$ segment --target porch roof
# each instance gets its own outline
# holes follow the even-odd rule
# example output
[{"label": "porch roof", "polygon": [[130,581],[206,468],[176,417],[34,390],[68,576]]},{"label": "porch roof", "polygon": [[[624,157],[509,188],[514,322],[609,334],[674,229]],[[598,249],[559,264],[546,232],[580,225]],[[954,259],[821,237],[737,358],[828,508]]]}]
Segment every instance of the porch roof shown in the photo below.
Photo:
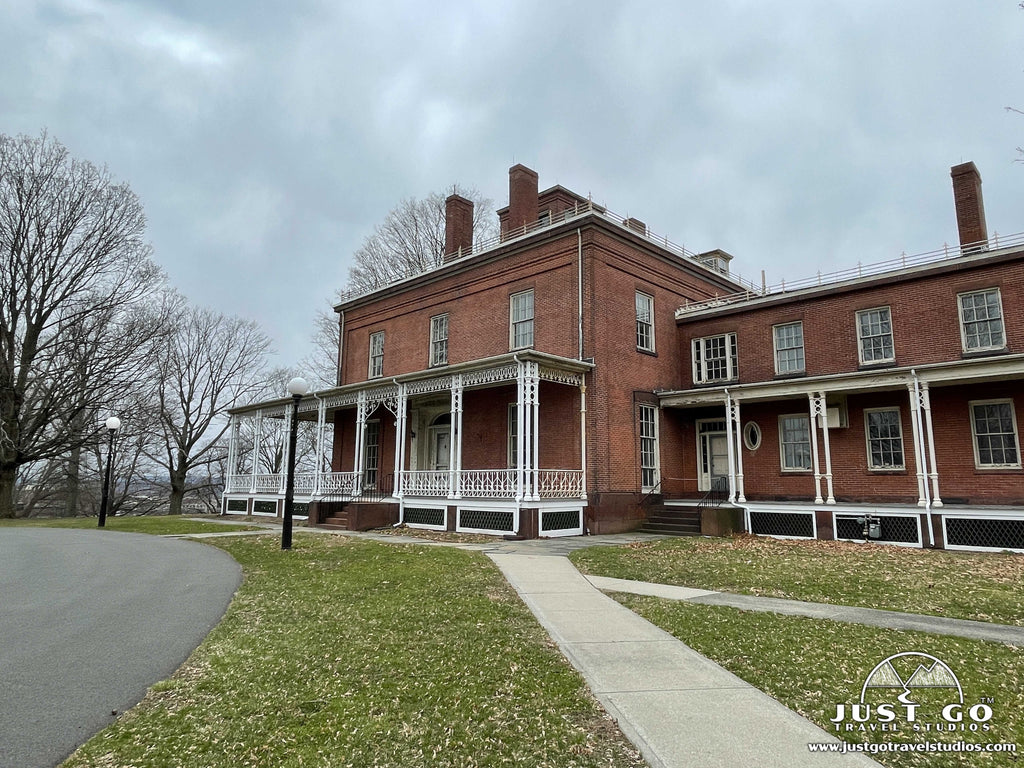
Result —
[{"label": "porch roof", "polygon": [[658,392],[660,407],[689,408],[723,404],[727,396],[735,400],[747,402],[781,400],[807,396],[808,392],[835,393],[898,390],[913,384],[915,377],[921,382],[937,387],[982,382],[1024,378],[1024,354],[1004,354],[996,356],[943,362],[914,366],[894,367],[881,370],[866,370],[816,376],[807,376],[774,381],[766,381]]},{"label": "porch roof", "polygon": [[[559,356],[534,350],[521,350],[500,355],[383,378],[367,380],[347,385],[310,392],[299,401],[299,420],[315,420],[320,401],[326,401],[327,412],[356,406],[356,399],[361,391],[376,392],[402,384],[409,385],[419,384],[423,392],[442,391],[449,388],[451,377],[458,375],[479,374],[479,381],[473,380],[463,384],[464,388],[491,386],[516,380],[516,368],[519,362],[535,362],[539,365],[541,379],[568,384],[573,384],[596,366],[592,362]],[[292,401],[292,397],[283,397],[229,409],[231,416],[263,411],[268,416],[284,415],[285,409]]]}]

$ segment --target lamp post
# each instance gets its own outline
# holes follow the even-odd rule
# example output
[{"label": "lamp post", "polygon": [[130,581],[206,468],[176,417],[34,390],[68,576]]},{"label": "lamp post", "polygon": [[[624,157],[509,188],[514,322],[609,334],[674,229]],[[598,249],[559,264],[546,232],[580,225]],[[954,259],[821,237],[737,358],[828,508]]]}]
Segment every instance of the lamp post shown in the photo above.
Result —
[{"label": "lamp post", "polygon": [[111,416],[106,419],[105,424],[109,436],[107,457],[105,473],[101,496],[101,502],[98,527],[105,527],[106,516],[109,494],[114,437],[121,424],[120,419],[115,416]]},{"label": "lamp post", "polygon": [[295,377],[288,382],[287,389],[293,400],[292,410],[290,423],[285,502],[281,546],[282,550],[290,550],[292,545],[292,524],[294,491],[295,457],[297,433],[298,408],[300,400],[310,390],[307,383],[302,377]]}]

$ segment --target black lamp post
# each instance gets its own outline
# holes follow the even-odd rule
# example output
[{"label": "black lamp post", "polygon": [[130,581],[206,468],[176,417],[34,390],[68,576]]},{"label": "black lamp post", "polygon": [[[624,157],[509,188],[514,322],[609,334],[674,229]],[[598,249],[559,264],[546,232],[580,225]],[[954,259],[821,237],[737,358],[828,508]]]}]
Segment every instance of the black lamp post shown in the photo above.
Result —
[{"label": "black lamp post", "polygon": [[294,491],[295,459],[297,432],[298,408],[301,399],[307,393],[309,388],[307,383],[302,377],[295,377],[287,384],[287,390],[292,397],[293,403],[290,424],[285,503],[281,546],[282,550],[290,550],[292,546],[292,526]]},{"label": "black lamp post", "polygon": [[108,450],[105,473],[101,496],[101,502],[98,527],[105,527],[106,516],[108,503],[111,474],[112,456],[115,432],[119,429],[121,422],[119,418],[115,416],[111,416],[106,419],[105,424],[109,434]]}]

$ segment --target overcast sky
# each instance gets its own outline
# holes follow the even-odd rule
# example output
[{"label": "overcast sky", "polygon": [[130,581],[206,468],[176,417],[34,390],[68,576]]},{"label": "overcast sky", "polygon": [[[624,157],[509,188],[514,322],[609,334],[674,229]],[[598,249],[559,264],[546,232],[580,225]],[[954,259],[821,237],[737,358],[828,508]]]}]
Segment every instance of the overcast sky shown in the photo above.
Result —
[{"label": "overcast sky", "polygon": [[1024,12],[1015,0],[716,2],[398,2],[173,0],[4,0],[0,7],[0,133],[38,135],[43,128],[73,151],[129,183],[145,204],[156,259],[190,300],[259,321],[275,341],[281,365],[294,365],[307,351],[313,315],[344,283],[351,254],[397,202],[459,184],[477,188],[499,207],[508,203],[508,167],[520,162],[539,172],[541,189],[559,183],[697,252],[719,247],[735,255],[734,270],[759,282],[762,268],[772,283],[936,249],[957,240],[949,167],[972,159],[981,171],[990,235],[1024,232],[1024,167],[1015,148],[1024,145],[1024,116],[1005,111],[1009,104],[1024,109]]}]

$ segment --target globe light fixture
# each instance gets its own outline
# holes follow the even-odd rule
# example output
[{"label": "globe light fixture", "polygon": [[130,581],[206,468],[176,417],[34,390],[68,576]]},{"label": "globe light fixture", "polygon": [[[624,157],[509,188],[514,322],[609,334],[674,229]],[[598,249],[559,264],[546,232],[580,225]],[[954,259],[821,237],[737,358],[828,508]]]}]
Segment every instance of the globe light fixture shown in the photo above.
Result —
[{"label": "globe light fixture", "polygon": [[105,527],[109,495],[109,489],[111,477],[112,457],[114,445],[114,438],[115,434],[121,425],[121,420],[116,416],[111,416],[106,419],[105,425],[108,431],[108,449],[105,473],[102,489],[98,527]]}]

